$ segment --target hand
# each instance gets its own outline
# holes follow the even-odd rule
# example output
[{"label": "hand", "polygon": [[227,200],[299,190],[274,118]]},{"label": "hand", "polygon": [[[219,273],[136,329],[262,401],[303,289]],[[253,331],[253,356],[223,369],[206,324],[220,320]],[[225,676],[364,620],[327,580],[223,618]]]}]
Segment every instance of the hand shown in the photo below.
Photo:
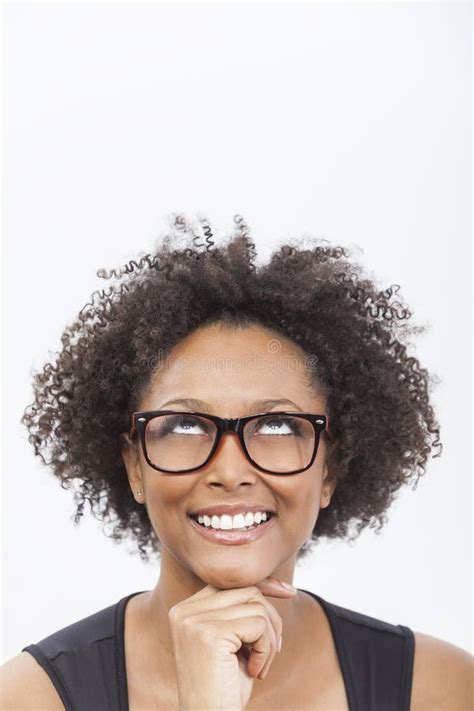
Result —
[{"label": "hand", "polygon": [[286,590],[276,578],[269,577],[254,586],[224,590],[209,585],[170,609],[169,618],[176,666],[179,698],[179,711],[242,711],[250,699],[255,679],[265,677],[277,651],[282,631],[282,620],[275,608],[265,596],[284,598],[294,597],[297,591]]}]

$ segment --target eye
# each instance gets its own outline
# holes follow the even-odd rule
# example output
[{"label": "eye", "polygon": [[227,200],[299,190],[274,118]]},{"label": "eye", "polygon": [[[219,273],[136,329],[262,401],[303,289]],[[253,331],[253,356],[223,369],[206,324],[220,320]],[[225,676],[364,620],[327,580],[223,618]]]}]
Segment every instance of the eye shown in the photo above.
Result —
[{"label": "eye", "polygon": [[285,416],[277,416],[275,417],[268,417],[257,421],[252,432],[252,436],[268,435],[273,436],[301,436],[302,428],[298,418]]},{"label": "eye", "polygon": [[199,435],[208,434],[209,430],[209,424],[201,418],[190,415],[169,415],[169,416],[157,418],[151,422],[146,435],[156,438],[162,438],[171,435]]}]

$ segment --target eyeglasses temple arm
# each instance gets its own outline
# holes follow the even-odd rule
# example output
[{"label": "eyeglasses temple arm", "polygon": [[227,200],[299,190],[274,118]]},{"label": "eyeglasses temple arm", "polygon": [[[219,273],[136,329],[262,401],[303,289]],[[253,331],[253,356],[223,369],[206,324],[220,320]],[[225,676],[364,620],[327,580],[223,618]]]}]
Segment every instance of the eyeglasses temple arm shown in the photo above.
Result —
[{"label": "eyeglasses temple arm", "polygon": [[136,429],[135,422],[135,415],[136,414],[132,413],[131,418],[131,427],[129,433],[129,438],[131,439]]},{"label": "eyeglasses temple arm", "polygon": [[332,440],[333,438],[332,433],[330,429],[330,420],[328,415],[326,415],[326,427],[325,427],[328,437]]}]

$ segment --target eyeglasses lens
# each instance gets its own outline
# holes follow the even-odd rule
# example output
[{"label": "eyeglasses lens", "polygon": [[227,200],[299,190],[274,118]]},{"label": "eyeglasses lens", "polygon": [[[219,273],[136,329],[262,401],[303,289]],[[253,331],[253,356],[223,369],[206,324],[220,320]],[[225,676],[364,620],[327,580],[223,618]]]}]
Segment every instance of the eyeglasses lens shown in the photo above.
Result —
[{"label": "eyeglasses lens", "polygon": [[[207,459],[215,442],[217,430],[215,423],[208,419],[194,414],[180,414],[159,415],[148,422],[145,432],[145,444],[149,460],[160,469],[178,472],[201,466]],[[274,415],[270,414],[261,416],[247,422],[244,428],[244,441],[250,456],[257,465],[276,473],[282,473],[305,468],[309,463],[313,454],[315,435],[313,426],[308,420],[288,415]]]}]

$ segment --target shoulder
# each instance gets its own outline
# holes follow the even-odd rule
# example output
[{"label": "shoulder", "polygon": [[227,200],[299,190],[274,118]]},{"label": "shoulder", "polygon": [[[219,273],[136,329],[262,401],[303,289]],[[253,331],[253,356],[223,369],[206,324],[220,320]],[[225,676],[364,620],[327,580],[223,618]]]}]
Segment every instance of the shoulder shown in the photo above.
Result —
[{"label": "shoulder", "polygon": [[[116,636],[117,612],[120,604],[125,605],[127,597],[111,605],[54,632],[33,645],[44,659],[46,664],[60,655],[70,653],[77,660],[77,651],[81,652],[81,664],[93,667],[103,663],[103,655],[108,659],[110,655],[106,646],[97,645],[98,640],[105,643]],[[33,654],[28,651],[23,651],[0,666],[1,693],[0,698],[0,711],[64,711],[65,706],[49,675]],[[71,665],[71,675],[78,673],[77,665]]]},{"label": "shoulder", "polygon": [[0,668],[1,689],[0,704],[1,711],[37,711],[41,709],[45,711],[64,711],[64,706],[48,675],[29,652],[23,652],[4,663]]},{"label": "shoulder", "polygon": [[415,648],[411,705],[411,711],[471,711],[474,707],[474,657],[465,650],[450,643],[420,632],[414,632],[415,640]]}]

